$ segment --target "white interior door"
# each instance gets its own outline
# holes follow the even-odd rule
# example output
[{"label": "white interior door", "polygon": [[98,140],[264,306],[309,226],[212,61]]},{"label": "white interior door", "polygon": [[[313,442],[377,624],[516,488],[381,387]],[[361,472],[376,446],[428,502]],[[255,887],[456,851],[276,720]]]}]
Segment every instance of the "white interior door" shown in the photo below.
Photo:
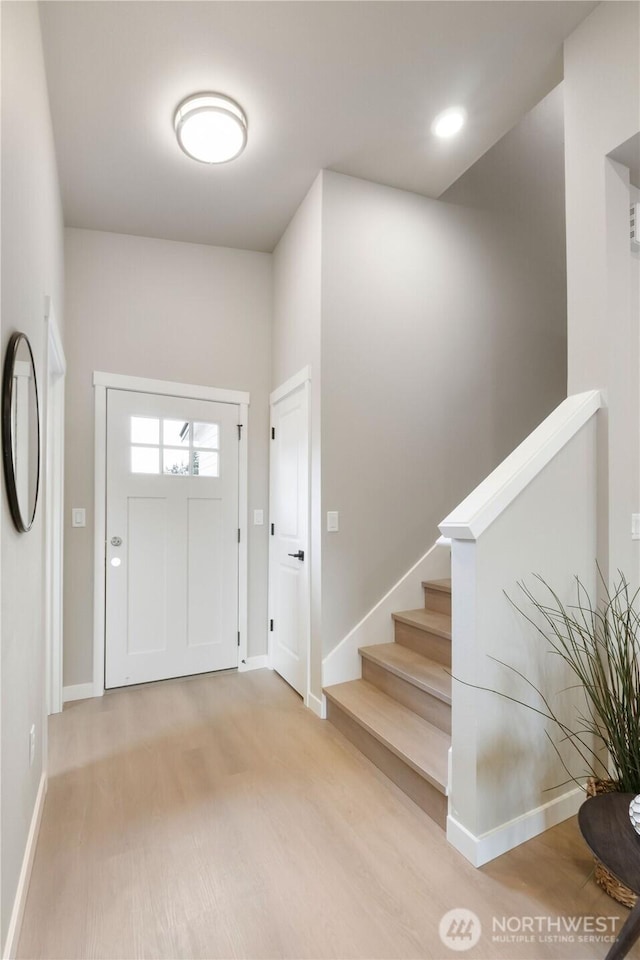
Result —
[{"label": "white interior door", "polygon": [[106,617],[105,687],[115,687],[235,667],[238,663],[238,491],[239,409],[237,405],[108,389],[107,394]]},{"label": "white interior door", "polygon": [[310,626],[309,589],[309,452],[308,387],[305,383],[271,406],[272,433],[270,479],[270,612],[271,662],[274,669],[301,695],[306,696]]}]

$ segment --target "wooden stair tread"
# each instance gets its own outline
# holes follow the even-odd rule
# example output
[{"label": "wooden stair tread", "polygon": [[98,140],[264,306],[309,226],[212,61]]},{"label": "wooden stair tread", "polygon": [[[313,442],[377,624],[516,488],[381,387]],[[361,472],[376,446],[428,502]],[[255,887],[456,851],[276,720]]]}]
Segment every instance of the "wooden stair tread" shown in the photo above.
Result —
[{"label": "wooden stair tread", "polygon": [[394,621],[398,621],[405,624],[446,639],[451,640],[451,618],[449,615],[428,610],[420,607],[419,609],[393,613],[392,617]]},{"label": "wooden stair tread", "polygon": [[451,578],[445,579],[427,581],[423,581],[422,584],[423,588],[427,588],[444,593],[451,594]]},{"label": "wooden stair tread", "polygon": [[360,655],[449,705],[451,704],[451,676],[443,665],[397,643],[387,643],[362,647],[359,651]]},{"label": "wooden stair tread", "polygon": [[441,793],[446,795],[447,789],[449,736],[364,680],[355,680],[324,688],[325,696]]}]

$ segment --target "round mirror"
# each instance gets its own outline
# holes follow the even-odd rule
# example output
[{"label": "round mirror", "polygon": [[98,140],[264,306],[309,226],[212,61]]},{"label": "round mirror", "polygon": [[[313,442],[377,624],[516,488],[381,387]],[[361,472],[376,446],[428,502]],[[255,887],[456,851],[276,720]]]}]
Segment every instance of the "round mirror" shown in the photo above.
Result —
[{"label": "round mirror", "polygon": [[40,468],[40,434],[38,396],[35,366],[30,343],[23,333],[14,333],[10,339],[5,360],[3,380],[2,415],[2,439],[4,471],[11,514],[17,529],[25,533],[31,528],[35,515],[38,495]]}]

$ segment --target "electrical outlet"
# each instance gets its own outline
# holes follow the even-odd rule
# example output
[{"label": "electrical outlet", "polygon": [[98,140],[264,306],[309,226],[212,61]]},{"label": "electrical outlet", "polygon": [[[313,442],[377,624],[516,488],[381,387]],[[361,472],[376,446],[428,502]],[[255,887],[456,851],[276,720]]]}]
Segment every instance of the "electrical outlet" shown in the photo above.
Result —
[{"label": "electrical outlet", "polygon": [[29,740],[29,765],[32,766],[34,761],[35,753],[36,739],[35,724],[32,724],[30,729]]}]

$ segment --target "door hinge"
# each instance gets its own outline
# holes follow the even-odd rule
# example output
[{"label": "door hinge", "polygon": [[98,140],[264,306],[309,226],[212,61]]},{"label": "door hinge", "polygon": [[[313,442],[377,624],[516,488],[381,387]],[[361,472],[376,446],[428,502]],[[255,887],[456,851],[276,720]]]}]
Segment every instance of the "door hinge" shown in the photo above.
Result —
[{"label": "door hinge", "polygon": [[271,535],[273,536],[275,531],[275,527],[274,523],[271,523]]},{"label": "door hinge", "polygon": [[240,442],[242,435],[242,431],[243,425],[241,424],[239,424],[237,425],[238,429],[238,439]]},{"label": "door hinge", "polygon": [[240,633],[238,630],[237,637],[237,645],[239,648],[240,644]]},{"label": "door hinge", "polygon": [[270,621],[270,632],[273,632],[274,628],[274,621],[272,618]]},{"label": "door hinge", "polygon": [[271,430],[271,436],[272,440],[275,439],[275,427],[272,427]]},{"label": "door hinge", "polygon": [[238,533],[237,540],[239,544],[241,541],[241,530],[242,529],[238,528]]}]

